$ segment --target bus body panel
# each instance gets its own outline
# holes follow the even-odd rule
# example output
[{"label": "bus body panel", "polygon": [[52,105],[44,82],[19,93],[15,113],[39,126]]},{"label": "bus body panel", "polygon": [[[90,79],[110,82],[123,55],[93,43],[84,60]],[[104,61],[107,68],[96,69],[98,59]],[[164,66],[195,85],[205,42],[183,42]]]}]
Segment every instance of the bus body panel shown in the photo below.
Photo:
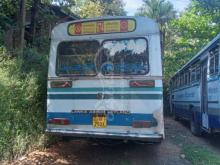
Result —
[{"label": "bus body panel", "polygon": [[[84,137],[109,138],[128,139],[152,141],[160,141],[164,136],[163,110],[162,73],[160,50],[160,40],[158,27],[155,22],[149,19],[139,17],[135,18],[131,17],[115,17],[118,18],[131,18],[136,20],[136,28],[134,32],[125,33],[76,36],[70,36],[65,33],[69,23],[63,23],[54,28],[52,35],[52,37],[49,64],[48,79],[47,104],[47,125],[46,132],[56,134],[77,136]],[[57,48],[60,43],[67,41],[98,41],[101,45],[105,40],[116,39],[126,39],[128,38],[146,38],[148,46],[149,62],[150,69],[146,75],[137,75],[111,76],[99,74],[95,76],[78,76],[64,77],[56,75],[57,52]],[[94,116],[99,113],[105,115],[107,124],[104,128],[94,128],[93,123]],[[136,80],[141,81],[149,80],[154,82],[153,87],[132,87],[131,82]],[[71,88],[52,88],[51,83],[55,81],[60,82],[66,81],[71,82],[72,86]],[[50,123],[54,119],[66,119],[62,122],[68,121],[68,124],[58,124]],[[138,127],[141,122],[144,122],[150,126]],[[150,26],[142,28],[144,23]],[[111,16],[105,19],[112,19]]]}]

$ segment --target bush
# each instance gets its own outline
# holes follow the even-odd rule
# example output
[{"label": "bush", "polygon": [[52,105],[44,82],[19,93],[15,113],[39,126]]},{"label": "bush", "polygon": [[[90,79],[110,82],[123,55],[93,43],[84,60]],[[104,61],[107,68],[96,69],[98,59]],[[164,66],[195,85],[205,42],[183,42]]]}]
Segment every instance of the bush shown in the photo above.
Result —
[{"label": "bush", "polygon": [[0,117],[0,160],[6,159],[11,160],[22,154],[31,147],[36,146],[43,145],[44,140],[45,136],[43,135],[46,107],[45,109],[46,101],[47,59],[47,55],[39,54],[35,49],[28,48],[24,51],[24,55],[23,59],[11,58],[2,47],[0,50]]}]

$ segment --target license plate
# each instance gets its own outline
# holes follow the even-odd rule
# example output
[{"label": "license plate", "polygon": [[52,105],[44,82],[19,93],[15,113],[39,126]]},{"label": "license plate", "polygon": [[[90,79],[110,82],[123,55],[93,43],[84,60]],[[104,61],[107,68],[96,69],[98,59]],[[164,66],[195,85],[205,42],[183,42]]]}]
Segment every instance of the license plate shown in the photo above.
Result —
[{"label": "license plate", "polygon": [[107,122],[106,117],[105,115],[94,115],[93,118],[93,127],[96,128],[105,128],[107,126]]}]

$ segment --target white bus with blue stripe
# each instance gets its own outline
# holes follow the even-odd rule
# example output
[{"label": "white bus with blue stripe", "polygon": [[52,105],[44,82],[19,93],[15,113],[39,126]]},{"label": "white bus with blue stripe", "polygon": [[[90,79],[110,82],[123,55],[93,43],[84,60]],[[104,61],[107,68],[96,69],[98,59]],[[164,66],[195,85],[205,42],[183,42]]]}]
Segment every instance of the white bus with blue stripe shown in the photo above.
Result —
[{"label": "white bus with blue stripe", "polygon": [[162,88],[162,68],[161,59],[160,36],[158,25],[153,20],[142,17],[105,17],[107,18],[87,19],[63,23],[56,26],[52,32],[48,79],[47,104],[47,117],[46,132],[52,134],[64,136],[100,138],[107,139],[138,140],[152,142],[160,142],[164,137],[163,107]]},{"label": "white bus with blue stripe", "polygon": [[214,133],[220,131],[220,73],[219,66],[220,44],[220,33],[205,47],[192,59],[185,65],[172,77],[171,82],[171,107],[176,119],[186,119],[190,121],[191,132],[196,135],[201,135],[202,132]]}]

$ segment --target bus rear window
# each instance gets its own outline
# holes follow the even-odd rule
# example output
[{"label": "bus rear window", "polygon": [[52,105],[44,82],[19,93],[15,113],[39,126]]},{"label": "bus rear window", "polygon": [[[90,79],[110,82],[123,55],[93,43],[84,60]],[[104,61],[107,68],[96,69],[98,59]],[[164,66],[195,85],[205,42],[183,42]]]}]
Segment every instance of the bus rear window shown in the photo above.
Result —
[{"label": "bus rear window", "polygon": [[147,48],[147,43],[146,39],[138,38],[140,39],[130,39],[112,40],[108,40],[103,42],[102,46],[97,63],[98,70],[104,75],[144,75],[148,73],[149,69],[148,53]]},{"label": "bus rear window", "polygon": [[67,76],[70,75],[76,75],[81,76],[85,75],[90,76],[96,75],[95,57],[97,52],[98,52],[99,47],[100,47],[98,42],[96,41],[84,41],[80,42],[64,42],[60,43],[58,47],[57,60],[57,64],[56,71],[57,75]]}]

